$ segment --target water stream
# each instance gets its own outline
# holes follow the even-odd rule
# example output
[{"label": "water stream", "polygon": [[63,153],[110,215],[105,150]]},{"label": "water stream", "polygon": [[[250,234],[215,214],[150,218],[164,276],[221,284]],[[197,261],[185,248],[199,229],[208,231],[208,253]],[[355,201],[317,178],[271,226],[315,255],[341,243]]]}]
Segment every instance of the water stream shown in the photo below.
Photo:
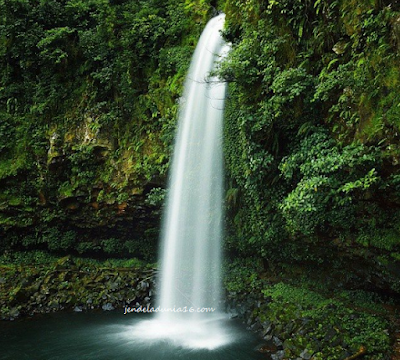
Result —
[{"label": "water stream", "polygon": [[[161,290],[159,305],[164,308],[187,307],[201,308],[206,307],[218,307],[220,298],[220,257],[222,218],[222,122],[225,93],[225,83],[206,81],[209,72],[215,68],[216,60],[222,53],[225,45],[219,32],[222,28],[224,16],[220,15],[209,22],[200,39],[194,55],[185,86],[185,91],[182,101],[178,129],[173,158],[162,240],[163,246],[161,261]],[[162,318],[176,318],[176,314],[167,312],[162,314]],[[198,312],[190,313],[191,318],[199,317]]]},{"label": "water stream", "polygon": [[81,313],[61,312],[52,314],[38,315],[30,319],[24,319],[11,322],[3,322],[0,326],[0,360],[173,360],[177,359],[192,360],[257,360],[266,359],[264,355],[255,350],[260,344],[258,339],[239,324],[231,321],[229,325],[230,331],[235,336],[236,341],[224,347],[210,351],[206,349],[194,350],[178,346],[168,341],[161,341],[154,344],[150,342],[144,342],[141,336],[137,337],[131,336],[131,331],[135,324],[152,315],[134,314],[124,315],[122,310],[108,312],[95,312]]},{"label": "water stream", "polygon": [[208,76],[214,70],[219,59],[226,53],[228,46],[223,40],[220,32],[224,23],[224,15],[219,15],[209,21],[204,30],[194,53],[185,84],[184,94],[181,100],[177,134],[174,149],[162,236],[160,294],[157,306],[161,310],[154,321],[144,323],[138,329],[138,333],[145,334],[149,339],[168,338],[188,348],[204,348],[213,349],[226,344],[232,340],[223,326],[224,315],[219,311],[221,286],[220,282],[223,190],[222,131],[223,112],[226,89],[226,84]]}]

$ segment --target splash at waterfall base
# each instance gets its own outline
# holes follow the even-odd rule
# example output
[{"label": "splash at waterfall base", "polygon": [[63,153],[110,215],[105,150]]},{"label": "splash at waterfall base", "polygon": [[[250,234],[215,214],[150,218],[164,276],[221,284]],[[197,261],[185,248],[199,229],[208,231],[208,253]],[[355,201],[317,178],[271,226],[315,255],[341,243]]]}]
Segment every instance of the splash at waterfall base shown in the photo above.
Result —
[{"label": "splash at waterfall base", "polygon": [[227,316],[214,316],[200,320],[186,319],[176,320],[172,320],[155,317],[154,319],[140,322],[125,333],[125,337],[138,338],[151,345],[159,341],[167,341],[177,346],[192,349],[205,349],[212,350],[231,343],[235,338],[235,333],[225,323],[229,321]]}]

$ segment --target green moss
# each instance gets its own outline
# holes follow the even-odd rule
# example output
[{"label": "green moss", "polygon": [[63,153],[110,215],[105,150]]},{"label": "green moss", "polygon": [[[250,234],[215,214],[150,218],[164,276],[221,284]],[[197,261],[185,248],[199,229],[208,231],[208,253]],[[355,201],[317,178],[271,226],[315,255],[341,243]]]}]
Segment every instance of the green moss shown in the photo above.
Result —
[{"label": "green moss", "polygon": [[[366,359],[386,359],[386,355],[390,350],[389,324],[384,315],[384,309],[363,295],[359,297],[352,293],[342,293],[342,299],[348,298],[346,301],[330,298],[304,288],[292,286],[280,283],[263,290],[263,294],[271,300],[260,313],[259,316],[263,316],[274,324],[279,336],[285,340],[286,348],[286,356],[292,357],[299,356],[302,349],[307,348],[313,354],[315,359],[327,360],[342,359],[344,354],[349,350],[352,354],[358,352],[361,347],[366,348]],[[377,313],[371,311],[371,307],[365,308],[366,304],[372,304],[374,309],[379,309]],[[288,324],[292,324],[290,331],[288,331]],[[296,345],[291,348],[290,344]]]},{"label": "green moss", "polygon": [[[155,180],[162,182],[167,171],[177,115],[177,98],[181,95],[184,80],[194,48],[212,9],[209,1],[180,1],[148,2],[144,1],[106,2],[98,0],[68,2],[22,3],[16,0],[0,4],[1,20],[0,41],[6,47],[0,65],[0,108],[0,181],[1,204],[0,225],[8,231],[2,248],[21,246],[17,242],[11,243],[11,235],[20,226],[34,225],[39,234],[50,220],[62,223],[66,231],[77,224],[88,232],[96,225],[114,224],[116,212],[121,220],[127,215],[118,205],[137,204],[143,200],[139,195]],[[11,215],[12,207],[18,208],[18,214]],[[78,248],[82,252],[91,246]],[[100,245],[92,242],[94,250]],[[33,220],[32,211],[38,215]],[[24,61],[13,61],[20,58]]]}]

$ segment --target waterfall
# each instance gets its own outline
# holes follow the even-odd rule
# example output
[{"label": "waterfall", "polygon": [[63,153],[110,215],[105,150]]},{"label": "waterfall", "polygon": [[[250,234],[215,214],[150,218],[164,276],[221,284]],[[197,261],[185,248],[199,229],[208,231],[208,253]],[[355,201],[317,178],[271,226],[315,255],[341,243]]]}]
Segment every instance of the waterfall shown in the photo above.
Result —
[{"label": "waterfall", "polygon": [[156,306],[159,311],[154,319],[145,323],[139,331],[141,336],[153,339],[170,339],[182,346],[194,348],[215,348],[228,342],[228,337],[223,327],[219,310],[220,290],[223,185],[222,130],[223,111],[226,88],[225,84],[208,75],[214,70],[218,61],[226,52],[228,48],[221,36],[225,15],[219,15],[208,22],[200,38],[192,59],[180,105],[178,128],[174,149],[162,231],[160,291]]},{"label": "waterfall", "polygon": [[[192,308],[196,312],[181,315],[186,318],[198,316],[197,308],[217,308],[219,304],[220,290],[220,255],[222,220],[222,124],[225,84],[212,80],[205,82],[208,75],[215,67],[216,61],[226,46],[219,33],[223,25],[224,16],[220,15],[208,23],[200,39],[194,54],[185,85],[184,95],[182,99],[178,127],[178,132],[175,143],[164,224],[162,232],[161,271],[161,292],[158,306],[169,309],[183,307]],[[174,312],[162,312],[162,318],[177,317]]]}]

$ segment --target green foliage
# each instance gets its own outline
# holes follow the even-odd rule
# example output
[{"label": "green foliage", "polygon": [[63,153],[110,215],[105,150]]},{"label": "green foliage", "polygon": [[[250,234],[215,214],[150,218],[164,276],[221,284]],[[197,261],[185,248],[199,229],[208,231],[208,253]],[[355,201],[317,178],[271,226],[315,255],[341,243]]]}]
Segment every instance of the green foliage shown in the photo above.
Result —
[{"label": "green foliage", "polygon": [[395,249],[400,247],[400,236],[399,229],[382,229],[376,228],[371,226],[368,230],[368,228],[362,230],[356,240],[360,244],[367,247],[372,246],[384,250],[391,251]]},{"label": "green foliage", "polygon": [[[11,246],[11,234],[16,228],[32,226],[31,232],[38,233],[13,246],[45,246],[54,251],[77,250],[83,254],[103,247],[95,241],[77,241],[61,233],[76,225],[89,230],[95,226],[113,223],[115,212],[122,214],[126,202],[135,201],[153,179],[164,177],[169,165],[169,156],[174,132],[178,106],[176,100],[181,95],[184,77],[189,66],[190,58],[203,27],[210,16],[211,7],[209,1],[159,1],[49,0],[36,2],[17,0],[0,0],[0,181],[0,229],[9,231],[1,248]],[[57,220],[61,229],[40,234],[48,225],[51,229]],[[108,243],[103,250],[114,253],[115,247]],[[149,201],[158,208],[161,196]]]},{"label": "green foliage", "polygon": [[290,156],[283,158],[279,166],[282,176],[291,183],[297,183],[294,189],[284,198],[280,208],[291,232],[299,231],[305,235],[312,235],[317,228],[322,229],[329,227],[340,229],[348,229],[354,224],[357,201],[365,198],[365,193],[377,188],[380,178],[373,166],[380,166],[379,152],[374,148],[355,143],[340,148],[324,131],[318,130],[300,142],[298,149],[292,152]]},{"label": "green foliage", "polygon": [[91,187],[96,179],[96,173],[98,170],[98,162],[94,153],[94,148],[91,146],[85,145],[79,147],[73,151],[69,157],[71,168],[71,183],[73,184],[73,188],[84,187]]},{"label": "green foliage", "polygon": [[259,264],[253,259],[247,258],[238,258],[231,261],[227,262],[224,267],[225,271],[224,276],[224,288],[229,292],[241,293],[258,292],[261,286],[261,282],[258,275],[260,268]]},{"label": "green foliage", "polygon": [[[62,259],[48,252],[36,250],[31,251],[26,251],[20,252],[16,251],[4,254],[0,256],[0,263],[6,266],[10,265],[18,267],[27,265],[31,266],[40,265],[54,265]],[[102,260],[90,258],[71,256],[70,258],[72,262],[81,267],[91,266],[104,267],[115,267],[136,268],[143,267],[154,268],[155,264],[146,263],[136,258],[123,259],[111,258]]]},{"label": "green foliage", "polygon": [[61,250],[65,251],[74,248],[76,241],[76,233],[73,231],[69,230],[61,233],[58,239],[46,239],[48,243],[48,246],[49,250]]},{"label": "green foliage", "polygon": [[166,190],[162,188],[154,188],[148,193],[146,199],[146,203],[152,206],[160,206],[164,203],[166,195]]},{"label": "green foliage", "polygon": [[32,233],[28,233],[23,236],[21,242],[24,247],[29,249],[33,249],[36,247],[41,247],[42,244],[45,244],[50,251],[57,252],[63,252],[74,249],[77,239],[77,235],[75,231],[71,230],[63,230],[59,228],[49,226],[44,230],[40,232]]},{"label": "green foliage", "polygon": [[77,244],[76,249],[79,254],[88,254],[92,255],[102,248],[99,245],[95,245],[91,242],[86,241],[82,241]]},{"label": "green foliage", "polygon": [[120,242],[118,239],[114,238],[111,238],[103,240],[102,241],[101,243],[103,251],[108,254],[117,254],[121,252],[121,247]]},{"label": "green foliage", "polygon": [[0,152],[3,154],[12,149],[12,144],[14,140],[15,134],[15,129],[13,125],[12,117],[4,113],[0,115],[1,119],[0,124]]},{"label": "green foliage", "polygon": [[43,265],[52,263],[56,261],[58,258],[46,252],[37,250],[35,251],[26,251],[20,252],[16,251],[4,254],[0,256],[0,263],[6,265],[10,264],[19,265]]},{"label": "green foliage", "polygon": [[[359,308],[372,303],[363,296],[358,298],[349,293],[344,294],[348,297],[349,302],[325,297],[313,291],[300,287],[296,287],[280,283],[263,290],[263,293],[270,301],[261,314],[274,323],[279,335],[285,339],[285,343],[289,345],[285,356],[294,357],[300,354],[292,353],[293,349],[306,347],[313,354],[313,358],[331,360],[342,359],[346,351],[342,344],[346,344],[352,353],[357,353],[362,346],[366,348],[366,359],[387,359],[385,353],[390,351],[389,323],[382,314],[383,308],[375,304],[378,314],[366,309]],[[290,333],[286,330],[288,323],[292,324]],[[290,344],[295,345],[291,349]]]},{"label": "green foliage", "polygon": [[[225,248],[236,256],[259,256],[267,260],[272,268],[293,262],[327,264],[333,250],[345,247],[348,254],[371,261],[363,247],[369,247],[375,254],[384,251],[398,251],[398,215],[397,208],[400,203],[398,179],[400,151],[398,146],[400,77],[397,64],[399,60],[399,28],[396,22],[400,14],[399,6],[385,6],[383,2],[327,1],[241,1],[229,0],[224,4],[228,20],[223,34],[232,44],[232,49],[224,63],[220,66],[219,75],[229,83],[229,94],[226,106],[225,147],[228,189],[227,198],[228,235]],[[335,259],[339,262],[347,259]]]}]

